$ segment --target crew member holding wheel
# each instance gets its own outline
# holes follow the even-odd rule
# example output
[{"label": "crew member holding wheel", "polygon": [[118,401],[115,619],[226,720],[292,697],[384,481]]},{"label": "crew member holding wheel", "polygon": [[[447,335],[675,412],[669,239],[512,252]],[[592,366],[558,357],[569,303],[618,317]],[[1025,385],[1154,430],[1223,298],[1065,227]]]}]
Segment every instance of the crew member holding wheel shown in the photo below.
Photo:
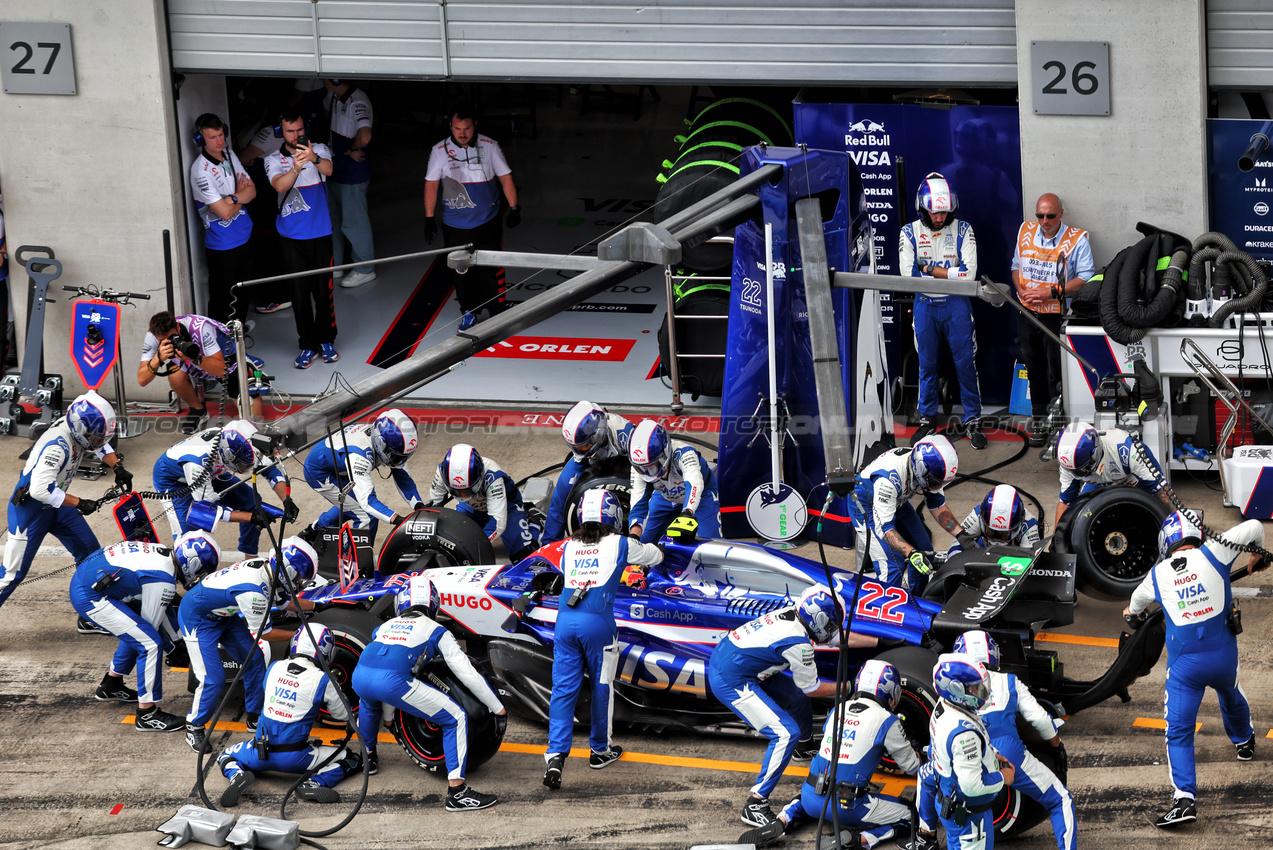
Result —
[{"label": "crew member holding wheel", "polygon": [[610,458],[627,457],[630,439],[634,426],[626,419],[588,401],[580,401],[574,405],[566,415],[562,427],[563,437],[573,454],[565,463],[557,479],[545,521],[543,538],[544,542],[560,540],[564,535],[569,495],[575,483],[588,467]]},{"label": "crew member holding wheel", "polygon": [[620,758],[623,749],[611,743],[613,704],[612,686],[619,652],[618,629],[613,610],[616,589],[628,564],[654,565],[662,562],[663,552],[654,544],[642,544],[620,533],[625,518],[617,497],[610,491],[592,490],[585,492],[578,511],[579,529],[562,550],[561,564],[564,581],[554,632],[552,676],[553,682],[544,785],[552,790],[560,788],[564,761],[571,748],[575,706],[586,667],[591,681],[591,703],[590,768],[602,769]]},{"label": "crew member holding wheel", "polygon": [[[1219,700],[1224,730],[1234,744],[1238,761],[1252,761],[1255,753],[1255,736],[1249,704],[1238,682],[1237,635],[1241,633],[1241,618],[1231,589],[1231,570],[1248,546],[1263,547],[1265,536],[1261,521],[1252,518],[1206,543],[1201,528],[1187,513],[1174,512],[1163,521],[1158,540],[1162,560],[1145,577],[1132,596],[1123,616],[1134,629],[1142,625],[1149,606],[1156,602],[1162,607],[1166,630],[1167,668],[1165,705],[1167,754],[1173,787],[1172,805],[1155,823],[1162,829],[1196,821],[1195,725],[1199,706],[1206,688],[1214,689]],[[1249,554],[1247,576],[1269,565],[1261,554]]]},{"label": "crew member holding wheel", "polygon": [[705,537],[719,537],[719,505],[714,472],[699,452],[686,443],[672,440],[663,426],[652,420],[645,420],[634,428],[629,445],[629,459],[631,466],[630,534],[639,537],[642,543],[653,543],[666,534],[676,537],[684,535],[690,539],[699,534]]},{"label": "crew member holding wheel", "polygon": [[1056,451],[1060,472],[1060,494],[1055,516],[1054,529],[1068,507],[1078,496],[1115,485],[1134,486],[1149,493],[1156,493],[1163,502],[1169,504],[1160,467],[1147,446],[1137,447],[1131,434],[1127,430],[1112,428],[1100,433],[1086,422],[1076,422],[1067,426],[1058,437]]},{"label": "crew member holding wheel", "polygon": [[450,448],[437,468],[431,487],[429,507],[441,506],[449,495],[457,499],[457,511],[471,518],[481,526],[491,542],[502,541],[512,563],[516,563],[528,556],[539,546],[539,525],[532,527],[522,506],[521,494],[512,478],[493,460],[483,458],[473,446],[461,443]]},{"label": "crew member holding wheel", "polygon": [[946,502],[943,487],[957,475],[958,458],[953,445],[943,435],[933,435],[919,440],[910,448],[901,447],[887,451],[860,471],[848,506],[855,530],[858,562],[866,573],[896,585],[905,582],[916,593],[921,593],[933,569],[933,543],[909,499],[922,492],[931,515],[952,536],[964,535],[961,545],[972,545],[972,536],[962,529]]}]

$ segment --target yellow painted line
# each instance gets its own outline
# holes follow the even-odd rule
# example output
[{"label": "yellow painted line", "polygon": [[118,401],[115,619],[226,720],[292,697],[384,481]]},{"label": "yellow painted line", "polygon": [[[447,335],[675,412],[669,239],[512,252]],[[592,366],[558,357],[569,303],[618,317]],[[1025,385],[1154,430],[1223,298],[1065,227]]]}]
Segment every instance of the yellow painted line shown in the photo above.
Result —
[{"label": "yellow painted line", "polygon": [[[755,774],[761,770],[761,764],[635,752],[630,750],[623,753],[622,761],[628,762],[721,771],[728,771]],[[883,794],[897,796],[907,787],[916,785],[914,779],[876,773],[872,778],[872,782],[883,785]],[[500,752],[535,755],[542,758],[546,745],[540,744],[535,745],[505,742],[500,746]],[[323,726],[314,726],[310,734],[328,744],[333,744],[344,738],[344,730]],[[222,721],[216,724],[216,731],[247,732],[246,723]],[[786,776],[802,777],[808,774],[807,766],[787,766],[784,772]],[[588,759],[591,751],[585,748],[572,748],[569,755],[574,758]],[[376,740],[381,743],[395,743],[395,738],[389,733],[379,733]],[[121,720],[121,724],[133,724],[136,716],[130,715]]]},{"label": "yellow painted line", "polygon": [[1089,636],[1041,632],[1036,635],[1036,641],[1076,645],[1118,648],[1119,642],[1118,638],[1104,638]]},{"label": "yellow painted line", "polygon": [[1266,738],[1268,738],[1273,739],[1273,729],[1272,729],[1267,733]]},{"label": "yellow painted line", "polygon": [[[1137,717],[1132,724],[1133,727],[1146,728],[1165,730],[1167,725],[1165,719]],[[1200,731],[1203,725],[1200,721],[1195,724],[1195,732]],[[1269,737],[1273,737],[1273,732],[1271,732]]]}]

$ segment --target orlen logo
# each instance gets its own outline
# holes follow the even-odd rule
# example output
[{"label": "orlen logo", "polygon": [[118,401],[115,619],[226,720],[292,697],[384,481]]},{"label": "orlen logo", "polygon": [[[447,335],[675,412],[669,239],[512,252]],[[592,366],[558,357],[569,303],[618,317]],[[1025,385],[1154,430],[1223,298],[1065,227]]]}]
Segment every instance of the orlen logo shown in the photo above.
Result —
[{"label": "orlen logo", "polygon": [[635,344],[635,340],[587,338],[534,337],[513,336],[473,356],[512,359],[606,361],[621,362],[625,359]]},{"label": "orlen logo", "polygon": [[465,596],[460,594],[442,593],[439,600],[442,606],[459,609],[468,608],[475,610],[492,610],[492,601],[488,597]]}]

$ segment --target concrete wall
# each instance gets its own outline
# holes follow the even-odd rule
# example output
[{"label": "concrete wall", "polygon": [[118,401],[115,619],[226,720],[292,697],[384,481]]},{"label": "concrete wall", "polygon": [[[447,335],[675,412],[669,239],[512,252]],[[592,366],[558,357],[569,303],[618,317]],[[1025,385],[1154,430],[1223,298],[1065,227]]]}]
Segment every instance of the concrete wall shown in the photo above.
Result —
[{"label": "concrete wall", "polygon": [[[1024,213],[1032,217],[1037,196],[1045,192],[1057,192],[1065,202],[1067,223],[1089,229],[1098,268],[1139,237],[1133,228],[1143,220],[1193,238],[1207,230],[1206,111],[1206,58],[1203,0],[1016,0]],[[1034,115],[1031,103],[1034,87],[1030,48],[1032,41],[1109,41],[1111,108],[1109,116]]]},{"label": "concrete wall", "polygon": [[[0,95],[0,182],[5,196],[7,243],[11,254],[22,244],[50,246],[64,266],[63,276],[54,285],[89,285],[151,294],[152,301],[123,311],[122,359],[131,383],[149,316],[166,305],[162,230],[172,232],[178,308],[184,307],[188,284],[185,219],[162,0],[113,0],[109,3],[87,3],[80,0],[0,0],[0,20],[70,23],[78,94],[73,96]],[[48,309],[44,330],[46,370],[64,375],[70,393],[83,389],[68,354],[70,302],[59,289]],[[10,262],[20,350],[25,338],[27,279],[22,268]],[[129,397],[167,399],[166,388],[156,381],[154,394],[140,391]],[[114,394],[109,379],[104,388],[108,397]]]}]

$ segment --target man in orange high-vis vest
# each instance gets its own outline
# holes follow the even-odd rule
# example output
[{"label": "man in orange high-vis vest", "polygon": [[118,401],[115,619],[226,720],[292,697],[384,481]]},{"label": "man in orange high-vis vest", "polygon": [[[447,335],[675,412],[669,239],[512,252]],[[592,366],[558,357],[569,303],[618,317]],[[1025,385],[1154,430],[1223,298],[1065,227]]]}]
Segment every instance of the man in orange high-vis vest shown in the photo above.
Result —
[{"label": "man in orange high-vis vest", "polygon": [[[1040,196],[1036,204],[1036,221],[1021,224],[1011,266],[1013,282],[1021,303],[1036,314],[1038,319],[1055,334],[1060,335],[1063,299],[1077,291],[1096,272],[1087,231],[1063,224],[1064,209],[1061,199],[1055,194],[1047,193]],[[1024,316],[1018,316],[1020,357],[1028,372],[1033,420],[1031,424],[1030,446],[1042,446],[1046,443],[1045,419],[1050,401],[1059,393],[1062,373],[1061,352],[1057,345]]]}]

